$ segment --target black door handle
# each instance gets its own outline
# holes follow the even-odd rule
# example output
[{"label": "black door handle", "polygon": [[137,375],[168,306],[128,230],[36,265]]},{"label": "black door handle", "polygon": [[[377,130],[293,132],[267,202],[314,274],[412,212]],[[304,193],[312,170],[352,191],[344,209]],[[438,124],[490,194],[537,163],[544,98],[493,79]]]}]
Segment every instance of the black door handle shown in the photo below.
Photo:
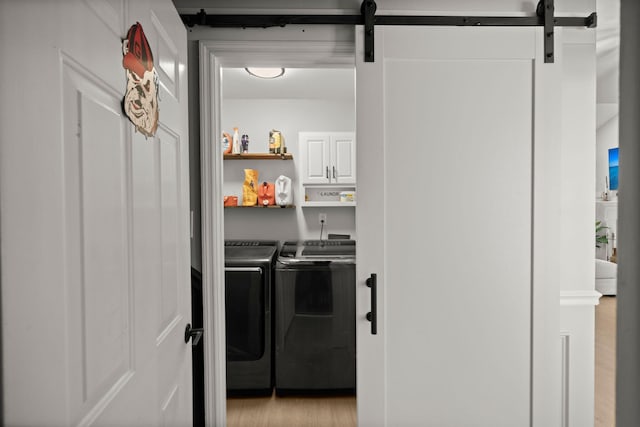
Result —
[{"label": "black door handle", "polygon": [[192,329],[191,324],[187,324],[185,330],[184,338],[185,342],[186,343],[190,342],[188,341],[193,338],[192,345],[193,346],[197,346],[203,334],[203,328],[193,328]]},{"label": "black door handle", "polygon": [[371,288],[371,311],[366,314],[367,320],[371,322],[371,334],[376,336],[377,332],[377,276],[374,272],[366,281],[366,286]]}]

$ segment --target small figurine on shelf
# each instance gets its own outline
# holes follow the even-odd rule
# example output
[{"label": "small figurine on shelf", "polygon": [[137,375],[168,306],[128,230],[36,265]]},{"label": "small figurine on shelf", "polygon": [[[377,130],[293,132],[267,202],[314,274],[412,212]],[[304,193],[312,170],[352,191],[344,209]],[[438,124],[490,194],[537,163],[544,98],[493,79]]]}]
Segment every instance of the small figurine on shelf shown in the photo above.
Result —
[{"label": "small figurine on shelf", "polygon": [[234,126],[234,131],[232,139],[232,153],[235,154],[240,154],[241,152],[240,138],[238,132],[238,128]]},{"label": "small figurine on shelf", "polygon": [[247,134],[243,134],[241,138],[242,153],[248,153],[249,141],[249,137]]}]

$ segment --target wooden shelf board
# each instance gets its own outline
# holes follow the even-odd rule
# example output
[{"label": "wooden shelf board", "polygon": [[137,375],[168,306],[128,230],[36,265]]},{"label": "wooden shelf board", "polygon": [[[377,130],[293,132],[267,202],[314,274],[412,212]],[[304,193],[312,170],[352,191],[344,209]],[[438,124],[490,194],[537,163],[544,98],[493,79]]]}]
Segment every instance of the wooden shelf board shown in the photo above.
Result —
[{"label": "wooden shelf board", "polygon": [[240,154],[224,154],[224,160],[292,160],[294,156],[290,153],[281,154],[261,153],[244,153]]}]

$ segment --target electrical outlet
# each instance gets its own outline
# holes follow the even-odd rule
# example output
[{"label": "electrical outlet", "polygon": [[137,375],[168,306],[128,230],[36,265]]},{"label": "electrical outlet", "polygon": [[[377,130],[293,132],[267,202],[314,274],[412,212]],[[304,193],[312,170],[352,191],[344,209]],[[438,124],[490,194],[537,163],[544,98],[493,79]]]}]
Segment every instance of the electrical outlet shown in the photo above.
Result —
[{"label": "electrical outlet", "polygon": [[322,225],[322,224],[326,225],[327,223],[327,214],[325,213],[319,213],[319,224]]}]

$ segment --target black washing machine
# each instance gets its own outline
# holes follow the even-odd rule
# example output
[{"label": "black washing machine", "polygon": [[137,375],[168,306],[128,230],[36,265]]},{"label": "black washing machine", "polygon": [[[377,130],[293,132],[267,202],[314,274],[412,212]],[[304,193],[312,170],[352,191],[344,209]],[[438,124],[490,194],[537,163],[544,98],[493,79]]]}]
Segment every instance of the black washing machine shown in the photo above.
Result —
[{"label": "black washing machine", "polygon": [[284,242],[276,265],[275,312],[275,348],[276,370],[275,389],[277,395],[293,394],[354,393],[356,385],[355,286],[355,241],[351,240],[314,240],[301,242]]},{"label": "black washing machine", "polygon": [[274,382],[272,319],[273,295],[273,285],[275,278],[275,265],[279,243],[275,241],[250,241],[228,240],[225,243],[225,278],[227,370],[226,368],[227,390],[228,395],[247,394],[271,394]]}]

